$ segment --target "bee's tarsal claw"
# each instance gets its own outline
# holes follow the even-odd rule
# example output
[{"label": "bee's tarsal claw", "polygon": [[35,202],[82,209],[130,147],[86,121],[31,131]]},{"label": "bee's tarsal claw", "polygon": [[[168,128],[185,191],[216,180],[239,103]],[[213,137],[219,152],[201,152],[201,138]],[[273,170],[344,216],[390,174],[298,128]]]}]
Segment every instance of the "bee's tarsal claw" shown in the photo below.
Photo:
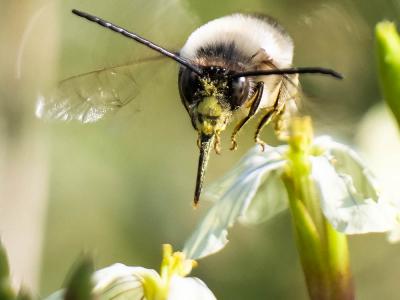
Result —
[{"label": "bee's tarsal claw", "polygon": [[231,145],[230,150],[232,151],[237,150],[238,146],[236,139],[232,139],[231,141]]},{"label": "bee's tarsal claw", "polygon": [[261,148],[261,151],[264,152],[265,152],[266,143],[260,139],[258,138],[257,137],[256,142]]}]

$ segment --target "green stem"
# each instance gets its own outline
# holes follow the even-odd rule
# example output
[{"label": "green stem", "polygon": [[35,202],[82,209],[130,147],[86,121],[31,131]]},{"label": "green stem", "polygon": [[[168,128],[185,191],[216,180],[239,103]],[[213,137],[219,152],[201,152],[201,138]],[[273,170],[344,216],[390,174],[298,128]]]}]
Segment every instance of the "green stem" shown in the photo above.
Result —
[{"label": "green stem", "polygon": [[384,98],[394,115],[400,128],[400,50],[400,37],[396,29],[395,24],[387,21],[384,21],[377,24],[375,31],[376,41],[376,48],[377,52],[380,82]]},{"label": "green stem", "polygon": [[354,291],[349,264],[349,256],[346,236],[336,231],[327,221],[323,215],[320,206],[319,196],[311,176],[311,165],[309,158],[312,152],[312,132],[310,118],[294,119],[292,127],[292,133],[289,141],[290,149],[287,154],[288,164],[283,179],[288,192],[290,206],[297,246],[305,276],[310,299],[315,300],[354,300]]},{"label": "green stem", "polygon": [[309,294],[311,299],[326,299],[323,295],[329,288],[329,276],[327,270],[327,266],[324,260],[324,250],[321,242],[320,235],[311,216],[308,212],[303,202],[299,199],[296,196],[295,188],[291,179],[287,177],[284,180],[289,196],[290,209],[292,217],[293,224],[296,242],[301,261]]},{"label": "green stem", "polygon": [[332,280],[332,299],[355,299],[354,288],[350,266],[349,252],[348,250],[347,237],[343,234],[336,231],[329,222],[326,222],[327,245],[328,265],[329,269],[331,273],[330,275]]}]

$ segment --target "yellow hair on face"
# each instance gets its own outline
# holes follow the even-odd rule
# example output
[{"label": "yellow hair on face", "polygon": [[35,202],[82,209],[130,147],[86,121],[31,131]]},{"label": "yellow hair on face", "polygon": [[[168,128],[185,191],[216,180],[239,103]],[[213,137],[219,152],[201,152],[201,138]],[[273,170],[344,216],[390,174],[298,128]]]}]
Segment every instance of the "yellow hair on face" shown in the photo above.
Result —
[{"label": "yellow hair on face", "polygon": [[196,120],[196,127],[199,132],[208,135],[212,135],[216,133],[224,130],[226,126],[226,121],[230,114],[229,110],[228,110],[221,105],[215,96],[204,97],[197,107],[197,114],[202,118]]},{"label": "yellow hair on face", "polygon": [[205,97],[198,106],[197,111],[198,109],[198,113],[204,116],[218,117],[221,116],[222,112],[222,108],[218,101],[215,97],[211,96],[209,97]]}]

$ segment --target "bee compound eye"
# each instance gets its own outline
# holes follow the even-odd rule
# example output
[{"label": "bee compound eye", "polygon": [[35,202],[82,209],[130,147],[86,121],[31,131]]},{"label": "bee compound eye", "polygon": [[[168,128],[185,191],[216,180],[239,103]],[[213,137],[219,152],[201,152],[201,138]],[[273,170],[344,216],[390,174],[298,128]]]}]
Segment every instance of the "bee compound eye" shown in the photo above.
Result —
[{"label": "bee compound eye", "polygon": [[179,90],[181,98],[185,105],[190,105],[198,101],[197,97],[198,99],[198,92],[201,87],[201,85],[199,75],[192,71],[184,67],[181,67],[179,74],[178,80]]},{"label": "bee compound eye", "polygon": [[247,99],[249,95],[249,87],[250,85],[248,79],[245,77],[237,77],[239,78],[234,78],[232,82],[231,93],[231,103],[233,108],[239,108]]}]

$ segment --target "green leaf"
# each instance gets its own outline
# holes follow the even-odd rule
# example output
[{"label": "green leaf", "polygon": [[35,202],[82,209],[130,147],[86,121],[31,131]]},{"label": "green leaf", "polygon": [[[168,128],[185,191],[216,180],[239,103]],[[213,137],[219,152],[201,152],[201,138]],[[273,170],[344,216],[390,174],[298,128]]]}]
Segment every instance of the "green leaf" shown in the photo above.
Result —
[{"label": "green leaf", "polygon": [[400,127],[400,37],[393,22],[384,21],[377,24],[375,30],[377,55],[378,57],[378,63],[381,87],[385,100],[393,113]]},{"label": "green leaf", "polygon": [[91,260],[87,258],[83,258],[78,264],[75,270],[69,280],[66,289],[64,299],[67,300],[87,300],[92,299],[91,295],[92,287],[91,277],[94,270],[93,264]]}]

